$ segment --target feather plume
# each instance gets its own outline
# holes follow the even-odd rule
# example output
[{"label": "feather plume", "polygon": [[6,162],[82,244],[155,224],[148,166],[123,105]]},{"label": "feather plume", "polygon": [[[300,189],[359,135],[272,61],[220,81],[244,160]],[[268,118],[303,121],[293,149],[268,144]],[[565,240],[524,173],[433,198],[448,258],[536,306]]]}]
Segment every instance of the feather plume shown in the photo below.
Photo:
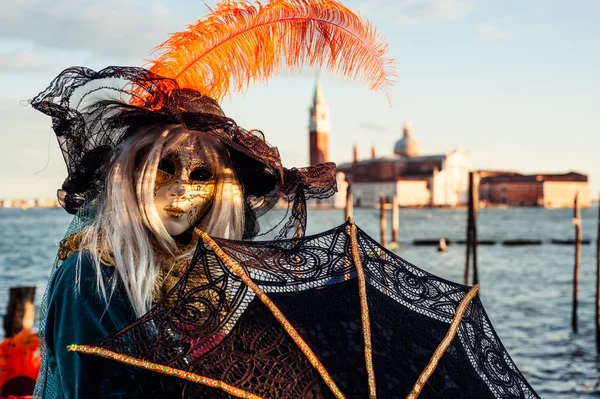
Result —
[{"label": "feather plume", "polygon": [[4,339],[0,344],[0,392],[3,385],[12,378],[19,377],[27,377],[36,381],[40,367],[40,361],[38,337],[28,329],[24,329],[13,337]]},{"label": "feather plume", "polygon": [[181,87],[196,89],[218,100],[233,92],[243,92],[251,82],[265,81],[285,67],[295,72],[305,64],[318,68],[325,68],[346,78],[358,79],[368,84],[372,90],[383,90],[388,94],[396,75],[393,60],[385,57],[387,45],[371,24],[335,0],[272,0],[265,4],[227,0],[220,3],[212,13],[184,31],[175,33],[166,41],[155,49],[160,52],[160,56],[151,62],[150,70],[161,76],[175,79]]}]

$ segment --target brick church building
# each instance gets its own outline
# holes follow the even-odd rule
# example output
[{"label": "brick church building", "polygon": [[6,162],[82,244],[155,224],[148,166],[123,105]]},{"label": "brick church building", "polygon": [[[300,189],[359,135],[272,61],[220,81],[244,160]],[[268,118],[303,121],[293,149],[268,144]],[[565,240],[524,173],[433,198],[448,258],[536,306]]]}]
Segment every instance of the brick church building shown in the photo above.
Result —
[{"label": "brick church building", "polygon": [[344,173],[346,179],[351,185],[355,206],[375,206],[379,201],[380,193],[385,195],[389,203],[396,195],[400,206],[408,207],[431,206],[456,206],[467,203],[469,169],[471,169],[470,155],[458,149],[447,153],[438,154],[422,155],[418,142],[413,138],[409,124],[404,124],[403,135],[395,144],[392,155],[377,157],[374,147],[371,151],[371,157],[363,160],[358,158],[358,149],[355,145],[353,161],[338,165],[338,171]]},{"label": "brick church building", "polygon": [[[422,155],[420,147],[413,135],[409,124],[404,124],[402,136],[395,144],[391,155],[377,156],[375,148],[371,148],[371,157],[359,159],[359,150],[355,144],[353,151],[353,161],[337,165],[337,178],[338,192],[331,198],[323,200],[311,200],[308,205],[341,208],[345,206],[347,189],[350,185],[355,207],[372,207],[377,205],[382,193],[390,203],[395,195],[400,206],[409,207],[442,206],[447,207],[466,205],[468,200],[469,176],[471,169],[470,155],[458,149],[446,153]],[[479,197],[482,206],[489,205],[560,207],[572,206],[574,195],[578,195],[581,205],[585,207],[591,204],[587,176],[579,173],[523,175],[518,173],[499,171],[480,171],[479,176]],[[309,116],[309,149],[310,165],[329,161],[329,135],[331,131],[329,111],[321,85],[317,79]]]},{"label": "brick church building", "polygon": [[[393,196],[398,195],[400,206],[453,206],[465,204],[467,200],[468,178],[470,167],[470,155],[458,150],[443,154],[421,155],[420,148],[417,142],[411,135],[410,127],[406,124],[403,131],[403,137],[396,142],[393,155],[377,157],[373,147],[370,159],[358,160],[358,148],[354,147],[354,161],[338,165],[338,191],[334,197],[320,201],[310,201],[310,205],[341,207],[345,205],[347,186],[351,184],[355,206],[373,206],[379,203],[379,194],[383,193],[390,203]],[[326,102],[321,84],[317,81],[310,111],[309,136],[309,149],[310,165],[329,161],[329,136],[331,128],[329,118],[329,107]]]},{"label": "brick church building", "polygon": [[[319,81],[317,79],[312,104],[309,111],[309,160],[311,166],[321,163],[330,161],[329,156],[329,136],[331,129],[329,115],[329,107],[326,102],[322,88]],[[348,184],[345,180],[344,174],[338,172],[336,177],[338,190],[335,195],[330,198],[319,200],[309,200],[307,205],[314,206],[344,208],[346,199],[346,192]]]}]

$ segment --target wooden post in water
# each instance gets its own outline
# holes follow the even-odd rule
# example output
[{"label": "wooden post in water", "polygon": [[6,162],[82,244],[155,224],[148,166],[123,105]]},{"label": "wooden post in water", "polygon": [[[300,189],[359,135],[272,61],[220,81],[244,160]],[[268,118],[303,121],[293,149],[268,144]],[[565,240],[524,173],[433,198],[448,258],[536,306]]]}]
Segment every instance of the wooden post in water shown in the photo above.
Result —
[{"label": "wooden post in water", "polygon": [[345,213],[345,218],[346,222],[349,218],[353,217],[353,197],[351,188],[352,188],[351,184],[349,183],[348,183],[346,196]]},{"label": "wooden post in water", "polygon": [[470,172],[470,200],[472,203],[472,209],[471,214],[472,224],[471,231],[472,239],[471,245],[472,245],[473,271],[473,285],[479,284],[478,273],[477,251],[478,247],[477,238],[477,223],[479,200],[479,175],[475,172]]},{"label": "wooden post in water", "polygon": [[6,315],[4,319],[4,325],[5,335],[7,338],[15,335],[23,329],[31,329],[33,325],[35,313],[34,301],[36,288],[34,285],[29,287],[16,287],[10,288]]},{"label": "wooden post in water", "polygon": [[397,244],[398,242],[399,219],[399,199],[397,195],[394,195],[392,199],[392,242]]},{"label": "wooden post in water", "polygon": [[[469,175],[468,209],[467,233],[466,242],[466,258],[464,280],[464,285],[469,285],[469,281],[471,257],[471,253],[473,253],[474,279],[477,279],[476,264],[476,244],[475,221],[475,199],[474,190],[475,192],[474,172],[470,172]],[[472,284],[476,284],[475,280]]]},{"label": "wooden post in water", "polygon": [[438,251],[441,252],[445,252],[447,249],[447,243],[445,239],[446,238],[440,238],[438,245]]},{"label": "wooden post in water", "polygon": [[[470,265],[470,256],[471,240],[471,236],[470,231],[471,233],[470,217],[468,216],[466,244],[466,259],[465,266],[464,281],[464,285],[468,285],[469,283]],[[468,211],[470,214],[470,205],[469,207],[469,211]]]},{"label": "wooden post in water", "polygon": [[465,265],[465,285],[469,285],[469,269],[471,266],[471,248],[473,245],[473,234],[471,234],[473,229],[473,172],[469,172],[469,192],[467,214],[467,251]]},{"label": "wooden post in water", "polygon": [[386,238],[387,223],[386,208],[386,198],[381,192],[380,195],[380,218],[381,240],[381,245],[385,247],[387,243]]},{"label": "wooden post in water", "polygon": [[597,352],[600,353],[600,197],[598,204],[599,208],[598,219],[597,238],[596,242],[597,260],[597,271],[596,304],[596,340]]},{"label": "wooden post in water", "polygon": [[574,214],[573,223],[575,227],[575,259],[574,266],[573,289],[572,319],[572,328],[574,332],[578,332],[577,323],[578,290],[579,280],[579,273],[581,253],[581,244],[582,238],[580,209],[578,199],[578,194],[576,194],[574,202]]}]

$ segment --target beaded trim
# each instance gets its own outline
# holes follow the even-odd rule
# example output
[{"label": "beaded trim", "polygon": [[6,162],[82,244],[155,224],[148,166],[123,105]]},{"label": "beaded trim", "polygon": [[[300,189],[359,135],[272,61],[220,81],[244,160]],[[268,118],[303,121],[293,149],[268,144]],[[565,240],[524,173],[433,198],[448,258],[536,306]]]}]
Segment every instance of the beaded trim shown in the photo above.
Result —
[{"label": "beaded trim", "polygon": [[456,335],[463,316],[467,308],[476,295],[479,289],[479,285],[474,285],[464,297],[457,308],[449,329],[445,337],[437,348],[425,369],[419,377],[413,388],[406,399],[416,399],[420,394],[424,385],[428,380],[434,371],[443,355]]},{"label": "beaded trim", "polygon": [[353,261],[357,272],[357,278],[359,286],[359,297],[361,308],[361,315],[364,344],[364,351],[367,374],[368,377],[369,399],[376,399],[376,383],[373,365],[370,319],[366,290],[366,280],[363,266],[361,262],[360,257],[357,236],[357,230],[353,219],[349,217],[350,229],[351,249]]},{"label": "beaded trim", "polygon": [[[79,231],[81,232],[74,233],[64,238],[59,244],[59,248],[57,256],[59,260],[64,261],[70,256],[80,251],[90,249],[81,246],[81,241],[83,237],[84,231]],[[103,244],[99,242],[96,255],[102,264],[113,267],[115,263],[112,253],[106,250]]]},{"label": "beaded trim", "polygon": [[261,397],[230,385],[224,382],[170,367],[154,363],[117,353],[101,348],[93,346],[72,344],[67,347],[68,351],[95,355],[106,358],[137,367],[171,376],[177,377],[214,388],[220,389],[229,394],[242,399],[262,399]]}]

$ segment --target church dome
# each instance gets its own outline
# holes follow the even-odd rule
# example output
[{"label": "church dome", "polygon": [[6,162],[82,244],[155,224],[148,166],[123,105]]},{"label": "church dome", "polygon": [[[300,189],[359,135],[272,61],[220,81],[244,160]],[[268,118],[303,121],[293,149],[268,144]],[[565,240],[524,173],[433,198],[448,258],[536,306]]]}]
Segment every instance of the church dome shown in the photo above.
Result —
[{"label": "church dome", "polygon": [[394,147],[394,153],[400,156],[409,157],[414,157],[420,155],[420,149],[419,145],[416,140],[411,137],[409,124],[405,124],[403,131],[403,137],[397,141]]}]

